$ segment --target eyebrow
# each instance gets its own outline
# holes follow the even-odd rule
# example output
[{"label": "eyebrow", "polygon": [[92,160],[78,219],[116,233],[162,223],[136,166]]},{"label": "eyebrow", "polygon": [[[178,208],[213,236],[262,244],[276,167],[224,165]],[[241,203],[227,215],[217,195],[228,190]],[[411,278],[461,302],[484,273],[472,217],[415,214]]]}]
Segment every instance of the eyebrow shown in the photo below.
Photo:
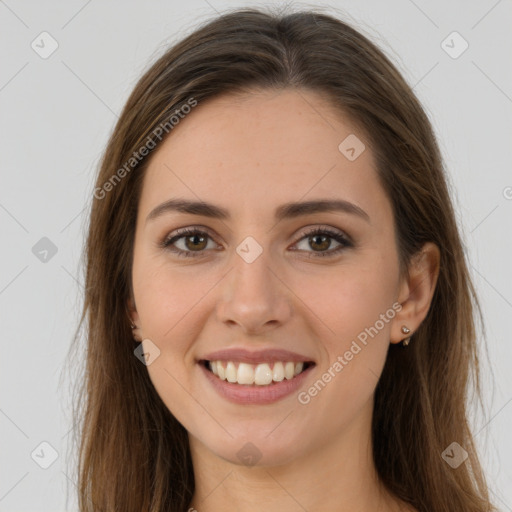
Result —
[{"label": "eyebrow", "polygon": [[[292,202],[286,203],[275,209],[275,219],[279,221],[287,219],[291,219],[310,214],[329,212],[342,212],[358,216],[369,223],[370,219],[369,215],[362,209],[358,206],[346,200],[332,199],[320,199],[302,202]],[[222,207],[209,203],[201,201],[194,201],[183,199],[170,199],[154,208],[149,214],[146,219],[146,223],[159,217],[166,213],[175,212],[185,213],[207,217],[222,220],[229,220],[231,217],[229,211]]]}]

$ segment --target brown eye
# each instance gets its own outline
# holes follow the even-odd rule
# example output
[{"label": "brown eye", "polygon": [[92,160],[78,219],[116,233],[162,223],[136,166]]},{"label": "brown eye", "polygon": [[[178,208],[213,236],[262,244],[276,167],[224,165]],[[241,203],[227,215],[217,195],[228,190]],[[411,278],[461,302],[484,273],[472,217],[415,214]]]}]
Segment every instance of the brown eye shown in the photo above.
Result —
[{"label": "brown eye", "polygon": [[[305,233],[296,245],[304,244],[305,247],[292,250],[304,253],[308,253],[308,257],[316,257],[335,256],[348,247],[353,247],[353,243],[341,232],[326,228],[320,228],[316,227]],[[214,249],[218,248],[210,234],[205,231],[195,228],[183,228],[175,232],[163,240],[159,245],[181,257],[197,257],[205,255],[207,249]],[[329,250],[333,244],[333,240],[338,246],[333,249]],[[213,244],[213,247],[207,247],[210,240]]]},{"label": "brown eye", "polygon": [[[297,249],[302,252],[306,252],[310,253],[307,257],[316,257],[333,256],[338,254],[345,249],[353,246],[352,242],[341,232],[336,231],[326,228],[315,228],[305,233],[298,243],[301,243],[306,247]],[[333,241],[339,245],[332,250],[329,250],[333,244]],[[312,251],[307,249],[313,249]]]},{"label": "brown eye", "polygon": [[329,249],[330,245],[331,245],[331,241],[329,236],[321,235],[313,235],[308,238],[309,243],[312,248],[317,248],[322,251],[328,249]]},{"label": "brown eye", "polygon": [[160,245],[164,248],[175,253],[179,256],[192,257],[201,256],[205,251],[211,238],[209,234],[201,230],[189,228],[179,230],[172,236],[165,239]]},{"label": "brown eye", "polygon": [[187,249],[196,250],[200,250],[205,248],[207,244],[207,236],[199,235],[200,234],[189,235],[191,236],[182,237],[185,241],[185,245]]}]

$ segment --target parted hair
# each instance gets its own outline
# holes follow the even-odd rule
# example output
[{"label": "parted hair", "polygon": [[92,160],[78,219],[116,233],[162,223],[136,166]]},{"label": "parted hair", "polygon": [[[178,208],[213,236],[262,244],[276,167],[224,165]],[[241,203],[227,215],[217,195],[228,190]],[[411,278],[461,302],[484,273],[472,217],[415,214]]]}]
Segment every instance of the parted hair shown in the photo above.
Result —
[{"label": "parted hair", "polygon": [[[154,148],[105,193],[93,197],[84,252],[84,304],[77,332],[85,327],[85,355],[79,390],[76,397],[78,498],[80,511],[186,512],[194,491],[194,477],[187,432],[163,403],[150,380],[145,366],[133,355],[137,344],[132,337],[125,306],[132,293],[131,280],[135,226],[142,183],[149,158],[166,138],[156,139],[157,128],[192,98],[199,103],[220,95],[262,89],[293,89],[318,92],[362,130],[375,157],[378,177],[392,205],[401,275],[407,274],[407,265],[426,241],[438,245],[441,257],[437,284],[429,311],[407,348],[392,344],[375,391],[372,430],[373,458],[379,477],[389,491],[422,512],[494,512],[468,421],[470,390],[481,400],[476,314],[482,316],[471,278],[442,160],[431,123],[412,90],[390,59],[366,36],[341,19],[314,9],[279,13],[257,8],[245,8],[227,12],[205,22],[163,53],[145,70],[126,103],[107,144],[96,179],[97,191],[150,139]],[[455,440],[468,452],[468,459],[455,470],[443,460],[442,453]]]}]

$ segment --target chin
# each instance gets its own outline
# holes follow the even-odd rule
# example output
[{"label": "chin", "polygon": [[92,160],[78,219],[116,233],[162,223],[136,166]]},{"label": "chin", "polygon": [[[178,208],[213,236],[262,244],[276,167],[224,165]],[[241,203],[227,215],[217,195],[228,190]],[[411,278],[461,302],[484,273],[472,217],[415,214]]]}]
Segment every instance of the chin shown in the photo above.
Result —
[{"label": "chin", "polygon": [[239,437],[228,438],[213,444],[208,443],[207,446],[215,455],[231,463],[239,466],[256,467],[277,466],[289,464],[300,455],[297,449],[299,447],[304,448],[303,443],[297,438],[288,436],[287,440],[271,438],[266,434],[262,434],[261,431],[253,436],[248,435],[247,431]]}]

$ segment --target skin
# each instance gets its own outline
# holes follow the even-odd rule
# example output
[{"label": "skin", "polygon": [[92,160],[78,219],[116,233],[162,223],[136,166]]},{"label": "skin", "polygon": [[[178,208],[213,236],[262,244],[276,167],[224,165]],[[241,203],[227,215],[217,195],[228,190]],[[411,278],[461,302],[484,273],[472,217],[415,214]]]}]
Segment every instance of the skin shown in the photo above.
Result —
[{"label": "skin", "polygon": [[[400,330],[404,324],[414,333],[428,312],[438,276],[439,249],[429,243],[411,264],[409,280],[400,278],[391,205],[377,179],[373,156],[369,147],[351,162],[337,148],[350,133],[364,141],[366,137],[319,95],[305,90],[264,91],[240,95],[224,95],[199,105],[179,124],[152,157],[145,177],[138,211],[133,264],[133,296],[128,305],[138,340],[151,339],[161,354],[146,368],[159,396],[188,432],[196,482],[195,494],[190,505],[200,512],[221,511],[227,502],[234,511],[265,511],[377,511],[413,510],[386,491],[378,480],[372,460],[371,425],[374,392],[390,345],[407,337]],[[253,349],[282,348],[308,355],[317,363],[300,390],[307,390],[351,345],[359,333],[376,322],[396,302],[403,307],[306,406],[298,402],[296,393],[269,405],[238,405],[221,398],[206,379],[196,360],[214,350],[235,347]],[[323,198],[346,199],[366,211],[371,221],[343,212],[317,213],[275,223],[274,209],[286,202]],[[203,200],[230,210],[231,220],[222,220],[172,211],[145,223],[150,210],[171,198]],[[177,229],[190,226],[209,228],[208,246],[199,246],[202,256],[184,259],[157,244]],[[309,243],[305,227],[329,227],[348,235],[353,245],[332,256],[314,256],[340,247],[333,238],[328,248]],[[248,235],[256,239],[264,253],[248,264],[235,250]],[[256,446],[262,458],[253,466],[244,465],[236,453],[249,441]],[[184,237],[173,246],[194,251],[194,246]]]}]

